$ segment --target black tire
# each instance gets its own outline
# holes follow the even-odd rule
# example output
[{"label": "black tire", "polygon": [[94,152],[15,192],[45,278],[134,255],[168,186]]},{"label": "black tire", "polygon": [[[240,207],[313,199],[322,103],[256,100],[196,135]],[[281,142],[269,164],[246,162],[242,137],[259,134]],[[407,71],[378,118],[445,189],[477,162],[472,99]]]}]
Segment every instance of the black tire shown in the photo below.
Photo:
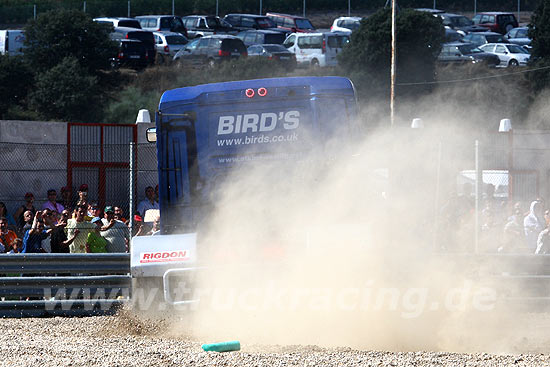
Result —
[{"label": "black tire", "polygon": [[319,61],[316,59],[312,59],[311,63],[311,67],[314,68],[319,68],[320,66]]},{"label": "black tire", "polygon": [[519,64],[517,60],[513,59],[509,61],[508,66],[511,67],[515,67],[519,66]]}]

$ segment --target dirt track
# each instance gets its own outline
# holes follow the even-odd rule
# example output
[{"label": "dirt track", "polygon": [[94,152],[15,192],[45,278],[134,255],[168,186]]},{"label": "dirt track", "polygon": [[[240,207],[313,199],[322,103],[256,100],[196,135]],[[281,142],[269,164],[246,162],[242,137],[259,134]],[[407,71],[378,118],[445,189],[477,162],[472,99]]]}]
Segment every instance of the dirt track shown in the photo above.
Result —
[{"label": "dirt track", "polygon": [[549,366],[550,356],[544,354],[522,355],[494,355],[481,353],[475,354],[432,352],[408,352],[402,353],[375,351],[360,351],[349,349],[326,349],[313,346],[259,346],[243,345],[241,351],[228,353],[202,352],[201,343],[210,341],[200,341],[164,333],[165,327],[162,323],[140,322],[128,316],[115,317],[61,318],[29,319],[0,319],[0,328],[3,332],[3,342],[0,347],[0,366],[38,366],[42,367],[79,366],[213,366],[407,366]]}]

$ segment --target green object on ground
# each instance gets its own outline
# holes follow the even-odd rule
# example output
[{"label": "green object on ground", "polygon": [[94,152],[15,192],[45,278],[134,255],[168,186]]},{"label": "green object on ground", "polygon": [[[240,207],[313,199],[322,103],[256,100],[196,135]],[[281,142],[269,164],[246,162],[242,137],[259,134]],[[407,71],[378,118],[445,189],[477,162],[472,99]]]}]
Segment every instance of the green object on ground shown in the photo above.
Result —
[{"label": "green object on ground", "polygon": [[205,351],[225,352],[234,351],[239,351],[240,349],[240,342],[238,341],[227,341],[229,342],[224,342],[208,344],[203,344],[201,348]]}]

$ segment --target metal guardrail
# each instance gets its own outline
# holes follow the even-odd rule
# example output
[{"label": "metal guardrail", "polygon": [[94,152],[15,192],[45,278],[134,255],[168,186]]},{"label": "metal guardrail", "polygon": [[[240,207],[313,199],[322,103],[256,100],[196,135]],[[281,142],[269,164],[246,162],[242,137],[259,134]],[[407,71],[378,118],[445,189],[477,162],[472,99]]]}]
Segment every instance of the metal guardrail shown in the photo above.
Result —
[{"label": "metal guardrail", "polygon": [[110,314],[129,300],[131,284],[130,267],[130,255],[125,253],[115,254],[12,254],[0,255],[0,277],[0,317],[75,316]]}]

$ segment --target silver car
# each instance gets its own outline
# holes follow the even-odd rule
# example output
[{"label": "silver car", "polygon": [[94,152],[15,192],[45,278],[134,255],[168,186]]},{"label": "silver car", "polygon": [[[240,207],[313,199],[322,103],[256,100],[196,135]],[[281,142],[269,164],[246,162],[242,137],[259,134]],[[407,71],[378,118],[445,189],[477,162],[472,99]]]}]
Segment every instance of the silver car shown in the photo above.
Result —
[{"label": "silver car", "polygon": [[478,47],[483,51],[492,54],[499,56],[500,62],[499,66],[503,67],[526,66],[529,60],[530,56],[529,52],[523,47],[519,45],[507,43],[489,43]]},{"label": "silver car", "polygon": [[190,41],[180,33],[172,32],[153,32],[155,40],[155,47],[157,54],[157,63],[162,64],[172,59],[177,52],[185,47],[185,45]]}]

